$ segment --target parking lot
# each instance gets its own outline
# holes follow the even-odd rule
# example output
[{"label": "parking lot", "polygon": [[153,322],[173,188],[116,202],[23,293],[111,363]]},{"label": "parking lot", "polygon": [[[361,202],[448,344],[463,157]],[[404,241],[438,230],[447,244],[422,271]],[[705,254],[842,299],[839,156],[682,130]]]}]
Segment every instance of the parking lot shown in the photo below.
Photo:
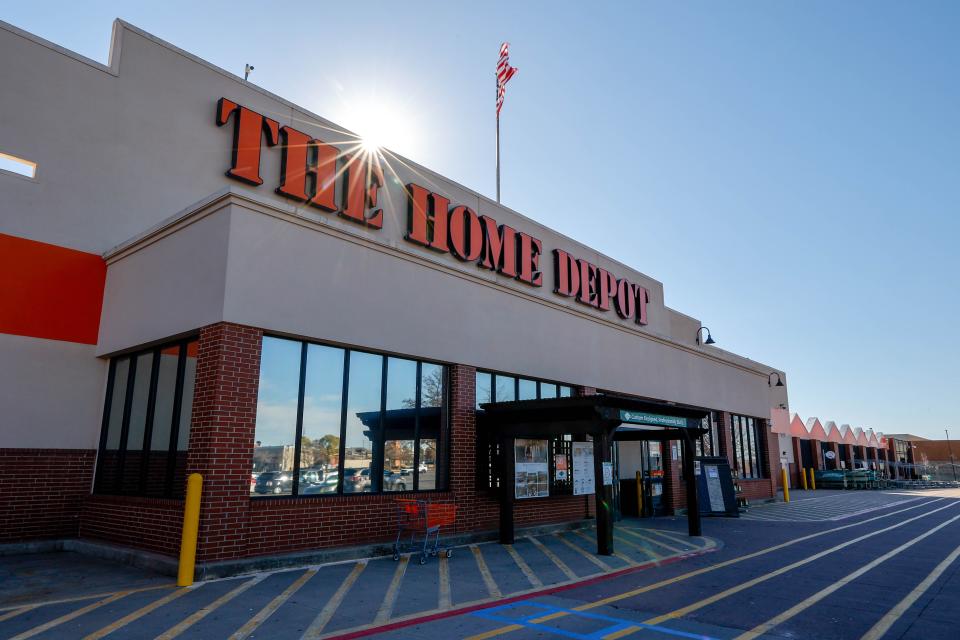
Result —
[{"label": "parking lot", "polygon": [[882,638],[955,639],[960,617],[960,490],[932,490],[915,492],[798,492],[793,502],[753,507],[746,518],[704,520],[705,539],[684,536],[685,518],[622,521],[616,524],[615,556],[595,556],[594,530],[567,531],[518,540],[511,546],[488,543],[453,548],[452,557],[431,558],[423,567],[412,557],[369,559],[201,582],[188,589],[175,589],[169,579],[82,558],[27,556],[0,559],[5,578],[0,591],[0,637],[7,638],[349,638],[368,636],[388,639],[436,637],[472,640],[550,638],[613,640],[617,638],[809,638],[878,640]]},{"label": "parking lot", "polygon": [[442,554],[421,566],[417,556],[404,555],[397,563],[388,558],[354,561],[203,582],[187,589],[174,589],[169,580],[156,577],[136,583],[127,567],[116,568],[125,577],[107,582],[114,589],[97,592],[88,579],[82,593],[56,591],[57,573],[54,567],[62,561],[79,562],[86,569],[87,559],[50,557],[18,572],[14,559],[0,559],[7,563],[9,579],[28,582],[37,576],[37,567],[46,566],[48,571],[40,577],[48,589],[11,588],[0,605],[0,638],[196,638],[297,637],[317,638],[486,605],[504,599],[548,592],[605,576],[640,572],[713,551],[718,546],[709,538],[688,538],[675,532],[646,527],[639,522],[617,527],[615,557],[596,557],[595,531],[591,529],[520,538],[511,546],[487,543],[454,548],[451,558]]},{"label": "parking lot", "polygon": [[[455,637],[469,640],[551,638],[610,640],[618,638],[709,638],[747,640],[763,638],[954,640],[960,623],[960,490],[934,490],[906,494],[849,492],[830,498],[854,513],[862,497],[887,504],[839,521],[797,519],[789,521],[705,520],[705,532],[723,541],[723,548],[716,553],[630,576],[622,576],[548,596],[507,603],[460,616],[381,634],[379,638]],[[781,508],[804,514],[813,502],[826,497],[810,495],[811,501],[797,500]]]}]

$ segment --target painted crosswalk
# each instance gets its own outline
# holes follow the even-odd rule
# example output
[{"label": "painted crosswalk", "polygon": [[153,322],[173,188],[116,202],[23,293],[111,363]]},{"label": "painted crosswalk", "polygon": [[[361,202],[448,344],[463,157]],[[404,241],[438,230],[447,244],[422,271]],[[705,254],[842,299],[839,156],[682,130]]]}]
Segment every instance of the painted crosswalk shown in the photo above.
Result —
[{"label": "painted crosswalk", "polygon": [[512,545],[485,543],[455,549],[451,557],[436,558],[421,566],[404,556],[397,563],[387,557],[207,581],[182,590],[171,587],[125,591],[59,603],[24,603],[0,610],[0,637],[19,639],[69,637],[115,640],[139,638],[177,639],[222,637],[238,640],[255,637],[323,638],[434,613],[456,610],[504,598],[559,588],[599,576],[630,571],[714,549],[717,543],[707,538],[691,538],[627,524],[617,526],[617,554],[597,557],[595,530],[586,529],[522,538]]}]

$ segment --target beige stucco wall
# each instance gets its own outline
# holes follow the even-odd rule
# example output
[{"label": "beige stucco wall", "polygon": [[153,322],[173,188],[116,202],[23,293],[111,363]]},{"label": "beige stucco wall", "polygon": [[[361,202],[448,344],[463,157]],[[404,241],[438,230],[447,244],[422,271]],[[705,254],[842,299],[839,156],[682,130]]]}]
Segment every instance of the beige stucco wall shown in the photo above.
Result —
[{"label": "beige stucco wall", "polygon": [[0,433],[0,448],[22,447],[27,448],[95,449],[98,444],[106,381],[107,362],[94,356],[94,346],[4,334],[0,333]]},{"label": "beige stucco wall", "polygon": [[[316,209],[299,206],[273,193],[280,171],[280,148],[264,149],[260,169],[266,183],[257,189],[227,178],[233,123],[218,128],[213,118],[217,99],[223,96],[322,139],[345,139],[333,124],[132,27],[117,22],[108,66],[93,62],[0,23],[0,125],[0,149],[39,163],[35,181],[0,175],[0,232],[106,255],[109,264],[97,354],[101,356],[173,336],[222,319],[264,327],[268,330],[552,379],[759,416],[786,400],[786,389],[767,386],[768,366],[718,349],[693,344],[699,321],[666,307],[663,285],[651,276],[628,267],[408,160],[389,155],[388,184],[379,197],[384,210],[384,229],[370,230]],[[406,204],[401,185],[412,180],[543,241],[544,286],[537,289],[405,242]],[[553,294],[552,249],[563,249],[650,289],[649,324],[644,327]],[[104,361],[93,358],[91,364],[65,369],[52,386],[71,386],[74,375],[99,376],[93,398],[68,397],[86,407],[103,404]],[[94,442],[100,422],[84,418],[78,441]],[[65,359],[93,348],[58,346]],[[5,357],[0,375],[16,379],[16,370]]]},{"label": "beige stucco wall", "polygon": [[[111,258],[100,350],[104,353],[157,340],[219,319],[264,328],[268,331],[550,379],[757,416],[768,416],[773,392],[761,366],[712,349],[675,343],[584,307],[580,309],[510,286],[479,271],[472,272],[354,235],[332,226],[308,220],[259,200],[228,195]],[[218,252],[205,255],[203,266],[194,260],[198,247],[219,246]],[[155,296],[151,293],[159,278],[170,288],[170,295]],[[174,293],[182,289],[190,294],[178,298]]]}]

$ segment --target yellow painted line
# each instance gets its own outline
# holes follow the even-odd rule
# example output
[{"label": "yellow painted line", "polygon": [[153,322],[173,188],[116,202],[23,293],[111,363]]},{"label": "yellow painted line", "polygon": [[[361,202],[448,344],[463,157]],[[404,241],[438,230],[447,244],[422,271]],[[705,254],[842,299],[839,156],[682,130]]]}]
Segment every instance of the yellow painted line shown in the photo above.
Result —
[{"label": "yellow painted line", "polygon": [[500,598],[502,594],[487,565],[483,557],[481,549],[476,545],[471,545],[470,548],[473,554],[479,570],[488,592],[491,598]]},{"label": "yellow painted line", "polygon": [[563,561],[538,540],[534,537],[531,536],[526,538],[531,542],[551,560],[565,575],[568,579],[573,580],[579,579],[578,578],[577,574],[570,569]]},{"label": "yellow painted line", "polygon": [[340,586],[306,630],[302,636],[302,640],[316,640],[322,633],[325,626],[330,620],[359,576],[366,566],[366,561],[361,561],[356,564],[351,572],[344,580]]},{"label": "yellow painted line", "polygon": [[229,637],[229,640],[243,640],[248,637],[298,590],[319,571],[316,569],[311,569],[306,571],[280,594],[265,606],[246,623]]},{"label": "yellow painted line", "polygon": [[[634,566],[638,564],[635,560],[617,551],[615,551],[613,555],[621,560],[630,566]],[[592,543],[596,542],[595,538],[588,536],[580,530],[573,530],[570,532]]]},{"label": "yellow painted line", "polygon": [[36,604],[30,605],[22,606],[18,608],[10,610],[0,616],[0,623],[21,614],[37,608],[42,605]]},{"label": "yellow painted line", "polygon": [[642,545],[625,538],[622,536],[617,536],[615,532],[615,543],[623,544],[636,549],[649,556],[654,561],[660,561],[664,556],[658,552],[649,545]]},{"label": "yellow painted line", "polygon": [[533,587],[538,588],[543,586],[542,582],[520,555],[512,545],[503,545],[515,563]]},{"label": "yellow painted line", "polygon": [[230,601],[253,586],[267,578],[271,574],[262,574],[244,582],[235,588],[201,609],[195,612],[154,639],[156,640],[172,640],[189,628],[223,605]]},{"label": "yellow painted line", "polygon": [[630,626],[615,632],[613,632],[602,637],[602,640],[616,640],[622,638],[635,632],[641,630],[641,628],[634,626]]},{"label": "yellow painted line", "polygon": [[452,604],[448,559],[445,555],[439,556],[439,587],[438,610],[444,610],[451,608]]},{"label": "yellow painted line", "polygon": [[914,521],[931,515],[942,510],[957,506],[956,502],[947,505],[897,523],[891,526],[866,534],[816,553],[803,559],[794,562],[698,601],[669,613],[646,620],[644,624],[655,625],[681,617],[715,603],[730,596],[755,586],[776,577],[870,538],[903,526]]},{"label": "yellow painted line", "polygon": [[959,514],[871,561],[843,578],[832,583],[828,586],[778,615],[746,632],[738,636],[735,640],[752,640],[799,614],[841,588],[851,583],[868,572],[938,531],[960,519]]},{"label": "yellow painted line", "polygon": [[102,599],[120,593],[131,594],[154,590],[174,588],[176,587],[175,583],[171,582],[169,583],[161,584],[144,587],[122,590],[118,592],[106,592],[66,598],[47,600],[26,604],[22,604],[0,607],[0,612],[23,609],[26,605],[32,607],[83,601],[85,600]]},{"label": "yellow painted line", "polygon": [[[937,498],[930,501],[853,523],[806,535],[753,552],[648,585],[634,589],[583,605],[572,608],[579,611],[600,607],[656,590],[758,557],[813,539],[889,517],[938,502],[945,498]],[[463,640],[484,640],[526,628],[520,625],[508,625],[466,638]],[[548,617],[558,617],[569,614],[561,612]],[[544,619],[536,619],[531,622],[539,622]]]},{"label": "yellow painted line", "polygon": [[388,621],[392,614],[402,581],[409,563],[410,555],[404,555],[399,560],[389,587],[382,603],[375,617],[374,624],[382,624]]},{"label": "yellow painted line", "polygon": [[960,555],[960,545],[935,567],[933,571],[904,598],[878,621],[869,631],[862,636],[860,640],[879,640],[902,616],[936,581],[945,571]]},{"label": "yellow painted line", "polygon": [[189,593],[194,589],[181,588],[113,622],[99,630],[85,636],[83,640],[98,640],[142,617],[170,602]]},{"label": "yellow painted line", "polygon": [[645,533],[621,526],[622,531],[627,534],[637,538],[642,539],[666,549],[675,554],[682,554],[690,552],[671,545]]},{"label": "yellow painted line", "polygon": [[608,572],[612,571],[612,567],[593,554],[588,552],[578,545],[575,544],[568,540],[558,533],[554,536],[565,545],[578,553],[603,571]]},{"label": "yellow painted line", "polygon": [[124,597],[132,592],[129,591],[120,591],[108,597],[57,618],[14,636],[9,640],[23,640],[37,635],[57,626],[81,616],[100,607],[111,603]]}]

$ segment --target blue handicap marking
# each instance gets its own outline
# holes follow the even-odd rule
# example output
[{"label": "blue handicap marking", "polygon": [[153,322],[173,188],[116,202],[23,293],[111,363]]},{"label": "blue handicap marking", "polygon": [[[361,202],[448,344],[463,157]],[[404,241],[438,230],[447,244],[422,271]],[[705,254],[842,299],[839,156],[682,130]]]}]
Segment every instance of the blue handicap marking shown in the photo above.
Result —
[{"label": "blue handicap marking", "polygon": [[[490,620],[523,626],[528,628],[578,640],[599,640],[608,635],[630,627],[642,629],[673,636],[698,640],[717,640],[707,635],[681,631],[657,625],[651,625],[624,619],[559,607],[533,601],[519,601],[499,606],[475,611],[469,615]],[[532,621],[554,613],[563,613],[570,616],[611,623],[605,627],[587,634],[567,630]],[[533,609],[538,611],[524,615],[518,615],[514,611],[512,616],[510,611],[518,608]]]}]

